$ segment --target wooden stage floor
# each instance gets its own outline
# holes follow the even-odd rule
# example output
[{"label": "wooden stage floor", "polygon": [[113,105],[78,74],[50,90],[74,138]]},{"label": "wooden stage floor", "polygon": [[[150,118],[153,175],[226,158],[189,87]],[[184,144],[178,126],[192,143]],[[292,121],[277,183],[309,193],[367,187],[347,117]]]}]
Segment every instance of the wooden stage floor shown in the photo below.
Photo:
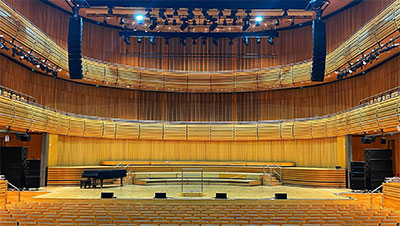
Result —
[{"label": "wooden stage floor", "polygon": [[[347,193],[351,191],[348,189],[314,188],[308,187],[286,186],[241,186],[219,185],[204,185],[204,197],[181,197],[181,185],[154,185],[150,186],[134,185],[125,185],[122,187],[114,185],[106,185],[103,189],[98,188],[92,189],[80,189],[79,186],[64,187],[58,186],[44,187],[40,189],[40,191],[49,193],[40,195],[33,198],[34,199],[99,199],[101,192],[114,192],[114,195],[119,199],[152,199],[155,192],[166,192],[168,198],[175,199],[212,199],[215,197],[215,193],[227,193],[229,199],[271,199],[275,193],[279,193],[283,192],[288,194],[288,199],[349,199],[343,196],[337,195],[337,193]],[[185,186],[185,189],[199,190],[198,186],[190,188]]]}]

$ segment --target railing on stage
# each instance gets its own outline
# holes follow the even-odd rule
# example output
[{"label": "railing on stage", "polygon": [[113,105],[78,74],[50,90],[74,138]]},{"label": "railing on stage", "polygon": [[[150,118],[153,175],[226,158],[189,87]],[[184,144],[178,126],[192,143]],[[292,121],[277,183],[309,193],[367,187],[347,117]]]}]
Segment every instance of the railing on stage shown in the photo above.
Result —
[{"label": "railing on stage", "polygon": [[[181,173],[181,195],[184,196],[203,196],[204,182],[204,175],[203,168],[182,168]],[[201,185],[199,190],[193,189],[190,188],[196,187],[197,184]],[[188,185],[189,189],[185,189],[185,185]],[[190,186],[192,183],[192,187]]]},{"label": "railing on stage", "polygon": [[[263,175],[264,173],[263,181],[263,185],[266,185],[265,180],[267,179],[264,177],[268,176],[269,178],[269,185],[272,185],[273,177],[277,178],[280,182],[282,184],[283,184],[282,167],[276,164],[272,165],[265,164],[263,167]],[[279,172],[277,170],[278,168]]]}]

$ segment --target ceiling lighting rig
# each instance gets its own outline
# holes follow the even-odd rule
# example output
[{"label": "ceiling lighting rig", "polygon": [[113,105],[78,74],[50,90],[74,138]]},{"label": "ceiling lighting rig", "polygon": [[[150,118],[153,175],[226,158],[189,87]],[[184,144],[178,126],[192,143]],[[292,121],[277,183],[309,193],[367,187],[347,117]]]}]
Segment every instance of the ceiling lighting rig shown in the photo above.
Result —
[{"label": "ceiling lighting rig", "polygon": [[[372,51],[368,54],[364,54],[354,62],[349,62],[346,67],[340,70],[336,70],[335,73],[337,75],[337,79],[342,79],[346,77],[351,74],[355,73],[358,69],[363,69],[367,64],[371,64],[375,61],[379,59],[379,55],[383,53],[387,52],[395,48],[399,47],[399,43],[395,43],[396,40],[400,38],[400,35],[392,39],[391,39],[385,44],[379,44],[379,46],[371,50]],[[362,72],[363,75],[366,72]]]},{"label": "ceiling lighting rig", "polygon": [[34,66],[36,68],[41,70],[47,74],[49,74],[56,77],[59,74],[57,73],[62,71],[62,69],[49,63],[48,59],[43,59],[36,56],[31,52],[33,51],[27,51],[22,48],[23,47],[18,46],[12,42],[7,41],[9,40],[4,39],[4,35],[0,35],[0,49],[5,49],[3,50],[9,51],[11,47],[12,55],[12,57],[17,58],[21,61],[24,60],[28,62]]}]

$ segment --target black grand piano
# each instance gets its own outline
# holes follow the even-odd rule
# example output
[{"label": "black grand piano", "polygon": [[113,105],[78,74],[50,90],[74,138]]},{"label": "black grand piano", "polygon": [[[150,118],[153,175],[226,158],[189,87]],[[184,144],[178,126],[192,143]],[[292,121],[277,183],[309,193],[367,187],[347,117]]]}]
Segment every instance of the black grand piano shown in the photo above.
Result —
[{"label": "black grand piano", "polygon": [[103,185],[103,180],[106,179],[111,179],[120,178],[121,182],[121,186],[123,186],[123,176],[124,178],[127,174],[127,172],[126,170],[114,169],[112,170],[87,170],[83,171],[82,176],[82,178],[88,178],[89,181],[92,181],[92,185],[95,189],[97,180],[100,180],[100,186],[102,189]]}]

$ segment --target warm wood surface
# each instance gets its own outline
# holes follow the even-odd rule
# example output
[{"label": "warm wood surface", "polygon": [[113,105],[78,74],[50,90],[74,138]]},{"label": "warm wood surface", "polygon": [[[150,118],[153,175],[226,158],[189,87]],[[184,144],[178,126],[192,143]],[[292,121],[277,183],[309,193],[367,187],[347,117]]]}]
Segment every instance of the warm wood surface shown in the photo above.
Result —
[{"label": "warm wood surface", "polygon": [[287,167],[296,166],[294,162],[242,162],[238,161],[234,162],[224,161],[172,161],[102,161],[101,160],[100,165],[105,166],[114,166],[119,165],[124,166],[128,165],[143,166],[165,166],[188,165],[196,165],[200,167],[201,165],[208,166],[258,166],[271,165],[275,165],[275,164],[283,167]]},{"label": "warm wood surface", "polygon": [[[241,41],[236,40],[232,49],[228,44],[229,40],[221,42],[217,48],[209,41],[206,46],[199,44],[192,46],[191,41],[187,40],[187,47],[182,47],[179,43],[179,39],[170,41],[169,47],[165,45],[163,41],[158,41],[154,47],[146,39],[141,45],[137,44],[135,39],[131,39],[131,45],[127,46],[118,35],[118,29],[112,29],[89,23],[84,23],[83,40],[83,55],[102,60],[129,65],[150,68],[159,68],[177,70],[211,71],[216,70],[232,70],[269,67],[311,59],[312,51],[311,26],[305,26],[297,29],[280,32],[280,37],[275,40],[275,44],[272,48],[263,39],[263,45],[257,45],[253,39],[248,46],[243,45]],[[328,53],[334,49],[388,4],[392,0],[367,0],[328,19],[327,20],[327,47]],[[69,16],[37,0],[31,1],[5,0],[12,6],[29,20],[30,20],[63,47],[67,47],[68,20]],[[264,54],[277,54],[274,58],[269,57],[234,59],[207,59],[183,57],[175,57],[171,53],[202,53],[208,56],[209,51],[230,54],[235,53],[240,55],[249,53]],[[144,57],[144,54],[135,56],[128,54],[133,52],[144,53],[162,53],[169,54],[169,56],[160,58],[154,57]],[[38,15],[39,10],[42,14]]]},{"label": "warm wood surface", "polygon": [[[180,92],[242,92],[304,86],[312,85],[317,83],[310,83],[311,62],[303,62],[299,64],[287,65],[277,68],[271,68],[250,72],[231,72],[189,73],[183,73],[179,71],[173,71],[163,72],[155,70],[129,68],[121,65],[111,65],[89,59],[83,59],[85,82],[96,84],[145,90],[150,90]],[[393,3],[350,37],[336,49],[327,55],[326,82],[336,80],[334,71],[351,62],[356,63],[354,59],[378,46],[377,42],[385,45],[390,38],[395,38],[397,29],[396,24],[399,7],[399,2],[395,1]],[[3,21],[1,28],[7,35],[6,39],[21,43],[29,49],[44,57],[64,70],[59,73],[58,77],[69,79],[69,75],[64,72],[68,70],[67,63],[67,52],[55,43],[47,39],[44,34],[30,23],[6,6],[2,5],[5,14],[9,15],[7,19]],[[394,49],[390,53],[380,54],[379,62],[397,53],[399,49]],[[21,30],[32,30],[32,32],[21,33]],[[373,66],[368,64],[363,68],[365,69]],[[18,28],[25,25],[25,29]]]},{"label": "warm wood surface", "polygon": [[[340,168],[340,170],[329,168],[315,168],[293,167],[289,167],[287,168],[283,168],[283,183],[287,184],[312,186],[329,187],[334,187],[345,188],[345,170]],[[95,168],[104,169],[112,169],[115,167],[107,166],[88,166],[90,167],[82,166],[69,167],[65,166],[54,166],[48,168],[48,185],[58,185],[79,184],[79,180],[81,179],[82,172],[86,169],[91,169]],[[205,171],[218,172],[263,172],[263,167],[230,167],[226,166],[214,167],[203,167]],[[177,166],[173,167],[151,166],[131,166],[126,169],[136,172],[180,172],[182,167]]]},{"label": "warm wood surface", "polygon": [[251,121],[299,118],[330,114],[348,109],[357,105],[359,100],[400,85],[399,74],[399,56],[363,76],[321,86],[300,89],[230,94],[189,94],[154,92],[114,89],[82,85],[34,73],[0,56],[0,84],[35,97],[40,104],[60,110],[72,113],[104,117],[147,120],[186,121]]},{"label": "warm wood surface", "polygon": [[384,206],[387,207],[396,208],[398,209],[400,205],[400,183],[384,183],[383,186],[383,190]]},{"label": "warm wood surface", "polygon": [[41,159],[42,147],[42,134],[30,134],[31,136],[31,141],[21,141],[16,138],[16,134],[10,133],[1,133],[0,135],[0,139],[4,139],[5,134],[10,136],[10,142],[5,142],[3,146],[16,147],[24,146],[28,147],[28,159]]}]

